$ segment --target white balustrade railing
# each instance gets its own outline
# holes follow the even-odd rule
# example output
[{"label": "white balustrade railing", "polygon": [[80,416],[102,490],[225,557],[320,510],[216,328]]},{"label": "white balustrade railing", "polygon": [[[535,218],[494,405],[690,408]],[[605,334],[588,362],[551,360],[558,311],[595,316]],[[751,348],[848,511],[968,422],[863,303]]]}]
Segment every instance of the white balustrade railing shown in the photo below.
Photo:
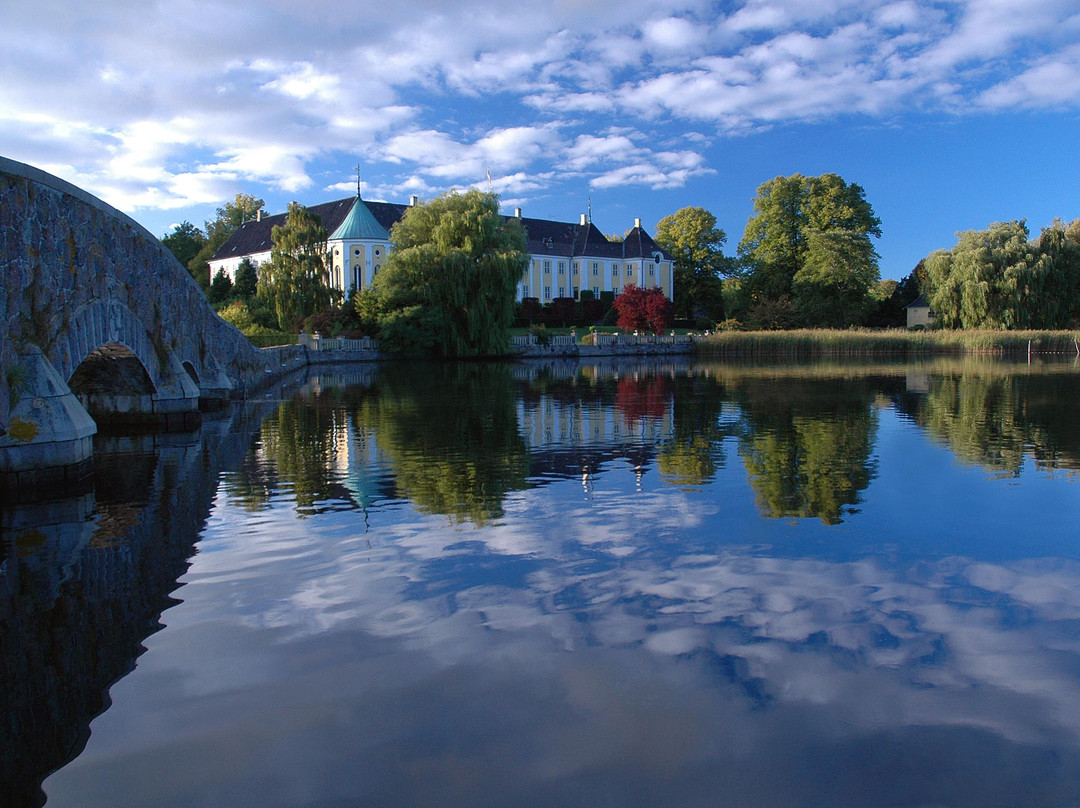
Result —
[{"label": "white balustrade railing", "polygon": [[[594,335],[594,344],[601,347],[689,344],[692,340],[692,335],[663,335],[615,334],[598,332]],[[378,341],[369,337],[357,339],[329,338],[316,335],[300,334],[297,343],[313,351],[377,351],[379,347]],[[577,334],[552,334],[543,341],[535,334],[511,336],[511,347],[518,349],[526,349],[544,345],[557,348],[574,347],[577,343]]]},{"label": "white balustrade railing", "polygon": [[359,339],[337,338],[326,338],[317,333],[314,335],[300,334],[298,338],[298,344],[315,351],[378,351],[379,342],[367,336]]}]

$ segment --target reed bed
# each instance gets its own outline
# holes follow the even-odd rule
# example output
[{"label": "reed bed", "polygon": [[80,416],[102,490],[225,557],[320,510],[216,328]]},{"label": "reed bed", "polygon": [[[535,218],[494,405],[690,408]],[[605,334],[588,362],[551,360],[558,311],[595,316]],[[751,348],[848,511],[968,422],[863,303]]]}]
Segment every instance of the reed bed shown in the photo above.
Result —
[{"label": "reed bed", "polygon": [[977,354],[1004,356],[1020,356],[1028,353],[1037,354],[1080,355],[1080,331],[1022,331],[954,330],[910,331],[900,329],[888,330],[856,330],[803,329],[790,331],[720,332],[696,339],[696,351],[699,356],[714,357],[809,359],[824,357],[873,357],[904,358],[937,355],[954,356]]}]

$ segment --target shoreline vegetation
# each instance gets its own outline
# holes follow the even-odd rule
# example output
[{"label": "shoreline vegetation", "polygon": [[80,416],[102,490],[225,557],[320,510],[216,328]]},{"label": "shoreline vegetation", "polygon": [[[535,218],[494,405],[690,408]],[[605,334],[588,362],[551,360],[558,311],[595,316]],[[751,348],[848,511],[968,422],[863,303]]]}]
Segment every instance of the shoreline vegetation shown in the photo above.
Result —
[{"label": "shoreline vegetation", "polygon": [[[707,334],[694,334],[694,355],[704,359],[716,358],[755,359],[767,360],[859,357],[897,359],[931,357],[959,357],[966,356],[1011,357],[1039,356],[1080,357],[1080,330],[1049,331],[1045,330],[1008,331],[1000,330],[941,330],[799,329],[762,331],[720,331]],[[256,346],[265,348],[296,344],[297,334],[249,335]],[[552,328],[546,331],[547,337],[576,333],[578,345],[591,345],[591,331]],[[599,333],[621,333],[618,328],[601,328]],[[527,329],[514,329],[523,333],[528,333]]]},{"label": "shoreline vegetation", "polygon": [[695,352],[698,357],[778,358],[853,357],[909,357],[979,355],[996,356],[1055,355],[1080,356],[1080,331],[932,330],[909,331],[898,329],[882,331],[858,330],[803,329],[805,330],[747,332],[741,331],[716,332],[696,339]]}]

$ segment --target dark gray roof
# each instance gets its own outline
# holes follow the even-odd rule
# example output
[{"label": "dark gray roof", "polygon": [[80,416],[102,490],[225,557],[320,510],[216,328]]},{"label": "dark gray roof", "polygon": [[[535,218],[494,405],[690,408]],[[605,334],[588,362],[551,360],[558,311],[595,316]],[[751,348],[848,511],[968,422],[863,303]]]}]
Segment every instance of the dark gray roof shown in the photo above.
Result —
[{"label": "dark gray roof", "polygon": [[907,305],[905,308],[929,308],[929,304],[924,295],[920,294],[917,298]]},{"label": "dark gray roof", "polygon": [[[560,222],[533,218],[520,218],[525,233],[529,252],[534,255],[549,255],[567,258],[581,256],[616,259],[650,257],[659,250],[668,261],[672,257],[656,245],[643,229],[636,227],[630,232],[624,242],[609,241],[591,222],[585,224]],[[250,221],[239,227],[214,255],[212,260],[219,260],[270,251],[272,244],[272,227],[284,225],[287,213],[261,217],[261,221]],[[352,197],[309,207],[308,211],[319,217],[328,233],[335,233],[352,210],[357,197]],[[388,231],[405,215],[408,205],[363,200],[364,204],[379,224]]]},{"label": "dark gray roof", "polygon": [[658,251],[665,258],[670,260],[671,256],[664,250],[650,237],[646,231],[639,226],[635,226],[626,236],[623,245],[625,258],[653,258]]}]

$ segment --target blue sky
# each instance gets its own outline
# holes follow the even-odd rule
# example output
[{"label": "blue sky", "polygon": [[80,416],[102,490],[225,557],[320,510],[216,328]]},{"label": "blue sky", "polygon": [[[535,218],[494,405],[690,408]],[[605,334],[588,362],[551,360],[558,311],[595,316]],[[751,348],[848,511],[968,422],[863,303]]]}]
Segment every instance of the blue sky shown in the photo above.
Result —
[{"label": "blue sky", "polygon": [[1054,218],[1080,218],[1080,4],[1073,0],[575,0],[520,5],[493,0],[344,3],[339,0],[176,0],[172,2],[0,0],[0,154],[47,170],[98,195],[161,236],[184,218],[200,225],[238,192],[254,193],[277,213],[292,199],[311,205],[348,195],[355,186],[355,165],[361,164],[365,198],[402,202],[475,185],[499,191],[506,211],[521,205],[526,215],[575,221],[592,204],[593,221],[606,233],[623,232],[640,216],[646,228],[685,205],[703,206],[715,214],[734,253],[759,184],[777,175],[834,173],[861,185],[883,224],[878,246],[883,277],[901,278],[932,249],[952,246],[955,232],[1024,217],[1035,232]]}]

